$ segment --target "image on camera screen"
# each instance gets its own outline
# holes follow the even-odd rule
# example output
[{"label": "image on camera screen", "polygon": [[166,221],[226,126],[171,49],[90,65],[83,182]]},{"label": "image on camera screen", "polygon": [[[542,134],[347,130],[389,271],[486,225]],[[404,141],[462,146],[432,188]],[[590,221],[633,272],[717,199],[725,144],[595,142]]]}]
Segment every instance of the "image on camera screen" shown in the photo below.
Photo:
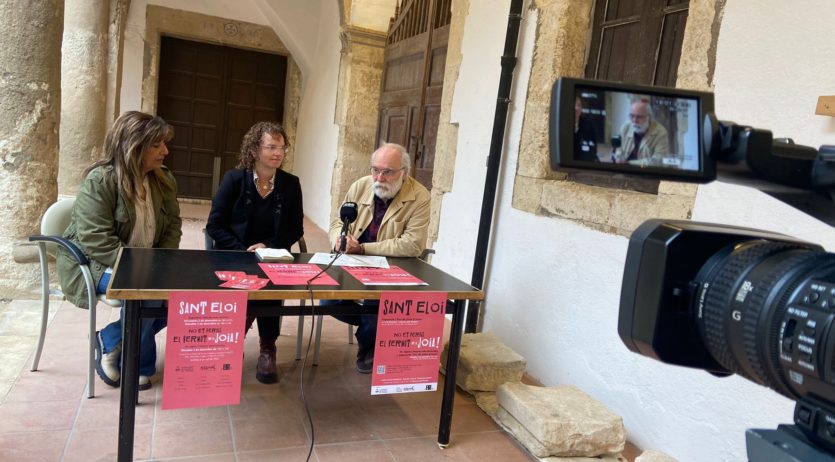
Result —
[{"label": "image on camera screen", "polygon": [[579,86],[575,86],[574,157],[575,162],[604,163],[645,168],[649,167],[674,170],[695,171],[700,170],[700,133],[699,100],[695,98],[646,94]]}]

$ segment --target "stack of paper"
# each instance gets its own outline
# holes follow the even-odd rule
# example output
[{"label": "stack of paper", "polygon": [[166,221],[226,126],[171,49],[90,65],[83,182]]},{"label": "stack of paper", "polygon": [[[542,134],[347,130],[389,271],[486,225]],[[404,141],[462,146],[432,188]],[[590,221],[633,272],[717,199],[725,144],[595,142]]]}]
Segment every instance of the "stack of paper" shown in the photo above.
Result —
[{"label": "stack of paper", "polygon": [[294,256],[285,249],[263,248],[257,248],[255,252],[260,261],[267,262],[290,262],[294,261]]},{"label": "stack of paper", "polygon": [[[386,257],[369,255],[343,254],[333,263],[333,266],[363,267],[384,268],[390,268]],[[335,255],[333,254],[317,252],[309,261],[309,263],[318,264],[329,264]]]}]

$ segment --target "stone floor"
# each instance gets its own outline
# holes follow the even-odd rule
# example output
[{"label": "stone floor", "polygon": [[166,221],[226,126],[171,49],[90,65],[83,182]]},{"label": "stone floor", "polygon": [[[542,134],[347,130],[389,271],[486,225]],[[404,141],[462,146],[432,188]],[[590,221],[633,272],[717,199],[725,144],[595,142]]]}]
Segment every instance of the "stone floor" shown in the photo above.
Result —
[{"label": "stone floor", "polygon": [[[161,410],[161,376],[153,377],[154,388],[140,393],[141,404],[137,409],[134,457],[138,460],[171,461],[242,461],[306,460],[314,434],[315,444],[309,461],[531,461],[535,459],[476,406],[471,396],[458,392],[455,400],[451,447],[441,451],[436,444],[441,392],[371,397],[370,376],[357,374],[354,368],[355,345],[348,345],[346,325],[325,317],[321,356],[318,367],[294,359],[297,318],[286,317],[279,342],[279,366],[283,374],[278,385],[262,385],[254,377],[258,336],[248,335],[240,405],[184,410]],[[95,399],[85,397],[87,339],[85,333],[88,312],[58,300],[52,302],[49,326],[39,371],[30,372],[31,358],[36,345],[40,318],[39,300],[14,300],[0,303],[0,461],[113,461],[116,457],[119,392],[97,379]],[[183,204],[184,229],[182,248],[203,248],[202,230],[208,210],[206,205]],[[325,232],[306,221],[306,239],[310,252],[328,248]],[[118,316],[118,310],[99,305],[97,322],[100,327]],[[301,394],[302,376],[305,396],[314,426],[311,432]],[[310,332],[310,318],[306,318],[305,345]],[[164,330],[157,342],[164,349]]]}]

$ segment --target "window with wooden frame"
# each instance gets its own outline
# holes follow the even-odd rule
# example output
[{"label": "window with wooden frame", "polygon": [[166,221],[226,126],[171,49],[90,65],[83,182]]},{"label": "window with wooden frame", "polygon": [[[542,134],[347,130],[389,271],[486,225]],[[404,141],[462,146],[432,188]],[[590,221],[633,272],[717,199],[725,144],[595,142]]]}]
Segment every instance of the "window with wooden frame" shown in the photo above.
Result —
[{"label": "window with wooden frame", "polygon": [[628,83],[674,87],[688,13],[689,0],[595,0],[591,40],[584,77],[603,80],[620,81]]}]

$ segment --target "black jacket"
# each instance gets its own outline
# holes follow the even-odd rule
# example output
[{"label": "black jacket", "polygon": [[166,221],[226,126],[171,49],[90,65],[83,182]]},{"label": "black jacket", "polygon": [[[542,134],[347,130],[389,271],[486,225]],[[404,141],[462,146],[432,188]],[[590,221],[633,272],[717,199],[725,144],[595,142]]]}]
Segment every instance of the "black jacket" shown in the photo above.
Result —
[{"label": "black jacket", "polygon": [[[240,169],[233,169],[226,173],[217,192],[214,196],[205,231],[215,242],[215,248],[222,250],[246,250],[245,239],[253,198],[257,193],[252,172]],[[281,170],[277,170],[272,194],[275,196],[276,207],[275,212],[275,236],[263,243],[271,248],[281,248],[288,249],[303,236],[303,210],[302,193],[298,177]]]}]

